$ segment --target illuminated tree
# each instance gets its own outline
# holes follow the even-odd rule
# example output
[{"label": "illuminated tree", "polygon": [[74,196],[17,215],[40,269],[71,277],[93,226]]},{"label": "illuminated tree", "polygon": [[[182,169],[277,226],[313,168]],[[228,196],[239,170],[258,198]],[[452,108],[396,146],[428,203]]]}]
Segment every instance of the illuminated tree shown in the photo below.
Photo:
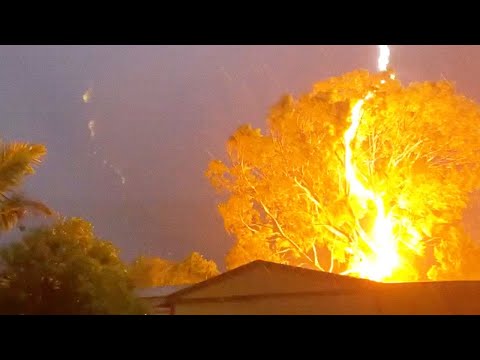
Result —
[{"label": "illuminated tree", "polygon": [[35,214],[42,214],[51,215],[51,211],[43,204],[39,202],[30,200],[26,198],[18,192],[18,188],[22,185],[24,178],[29,175],[34,174],[34,167],[40,163],[46,153],[46,148],[42,145],[22,143],[12,143],[8,144],[0,142],[0,232],[12,229],[29,211]]},{"label": "illuminated tree", "polygon": [[[268,130],[265,135],[248,125],[241,126],[227,142],[228,164],[218,160],[210,162],[206,174],[215,188],[229,196],[219,207],[226,230],[235,236],[235,244],[227,256],[227,267],[232,268],[256,259],[262,259],[341,273],[348,269],[354,252],[362,245],[358,242],[359,230],[371,228],[375,217],[374,209],[362,206],[350,196],[345,174],[345,148],[344,135],[350,125],[350,116],[353,105],[370,91],[376,93],[364,103],[362,118],[352,146],[353,160],[362,183],[382,198],[388,213],[395,221],[395,235],[402,239],[398,250],[409,262],[403,265],[402,281],[428,277],[436,279],[471,275],[476,261],[463,253],[477,247],[461,228],[461,220],[470,194],[480,186],[480,107],[472,101],[457,93],[449,82],[414,83],[405,87],[388,76],[388,72],[373,75],[365,71],[356,71],[316,84],[312,91],[296,100],[287,94],[271,110],[267,122]],[[421,240],[412,248],[412,239],[417,237]],[[450,248],[456,250],[447,256]]]},{"label": "illuminated tree", "polygon": [[51,227],[42,227],[26,233],[22,240],[3,247],[0,251],[0,313],[10,314],[145,314],[144,306],[133,292],[133,285],[128,275],[127,269],[118,256],[118,250],[109,242],[99,239],[94,235],[92,225],[84,220],[74,218],[59,221]]},{"label": "illuminated tree", "polygon": [[219,274],[217,266],[213,261],[204,259],[198,252],[194,252],[181,262],[175,262],[158,258],[151,258],[141,257],[135,260],[130,269],[131,276],[136,286],[140,288],[155,286],[166,286],[194,284],[205,280]]}]

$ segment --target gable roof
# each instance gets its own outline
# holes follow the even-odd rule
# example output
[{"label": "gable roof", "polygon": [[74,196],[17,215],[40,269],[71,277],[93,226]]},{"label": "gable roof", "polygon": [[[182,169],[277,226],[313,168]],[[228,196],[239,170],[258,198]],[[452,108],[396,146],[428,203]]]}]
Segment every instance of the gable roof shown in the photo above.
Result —
[{"label": "gable roof", "polygon": [[191,285],[177,285],[173,286],[164,286],[144,288],[140,288],[135,290],[135,292],[139,297],[144,298],[158,297],[167,296],[172,294],[182,289],[189,287]]},{"label": "gable roof", "polygon": [[[256,281],[265,285],[270,282],[269,277],[274,273],[278,275],[282,274],[286,276],[297,285],[288,290],[288,285],[273,287],[264,287],[263,294],[289,293],[308,292],[318,292],[327,289],[330,291],[347,291],[357,289],[370,288],[378,283],[369,280],[356,278],[314,270],[275,263],[261,260],[257,260],[244,265],[204,281],[175,292],[165,297],[169,302],[173,302],[178,299],[186,297],[195,297],[195,293],[200,292],[208,288],[225,283],[253,271],[257,275]],[[250,293],[243,293],[240,295],[253,295]]]}]

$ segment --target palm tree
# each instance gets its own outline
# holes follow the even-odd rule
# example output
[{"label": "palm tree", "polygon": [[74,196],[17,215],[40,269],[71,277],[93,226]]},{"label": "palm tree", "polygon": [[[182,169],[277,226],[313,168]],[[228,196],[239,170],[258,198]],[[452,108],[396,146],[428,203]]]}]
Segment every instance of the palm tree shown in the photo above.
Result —
[{"label": "palm tree", "polygon": [[19,193],[18,189],[22,184],[25,177],[35,173],[34,167],[40,164],[46,153],[46,149],[44,145],[24,143],[5,143],[0,140],[0,232],[7,231],[15,227],[22,218],[30,212],[36,214],[52,215],[52,211],[42,203],[28,199]]}]

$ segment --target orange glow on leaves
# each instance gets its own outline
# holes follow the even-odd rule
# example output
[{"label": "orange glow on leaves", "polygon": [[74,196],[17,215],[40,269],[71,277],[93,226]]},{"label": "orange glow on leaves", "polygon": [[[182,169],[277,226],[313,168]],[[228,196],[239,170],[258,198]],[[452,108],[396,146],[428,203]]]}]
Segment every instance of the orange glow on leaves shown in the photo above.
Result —
[{"label": "orange glow on leaves", "polygon": [[480,129],[477,125],[480,119],[480,106],[457,93],[449,82],[415,83],[403,87],[388,66],[389,46],[381,46],[377,74],[358,71],[317,83],[311,92],[297,99],[285,95],[269,114],[267,134],[247,125],[241,126],[227,142],[228,164],[217,160],[211,162],[206,174],[213,186],[229,196],[218,206],[227,232],[234,236],[235,242],[226,259],[227,268],[233,268],[257,259],[284,263],[381,281],[402,281],[480,278],[480,249],[463,229],[462,218],[472,193],[480,188]]},{"label": "orange glow on leaves", "polygon": [[[357,230],[356,245],[349,248],[353,258],[344,274],[355,274],[360,277],[378,281],[389,280],[396,280],[392,276],[395,270],[398,280],[402,279],[402,266],[403,260],[398,251],[400,239],[394,232],[395,226],[402,226],[402,218],[395,219],[392,214],[386,214],[383,200],[381,196],[366,188],[362,183],[357,175],[355,165],[352,159],[352,151],[351,144],[354,139],[362,117],[363,107],[368,100],[375,96],[375,92],[368,92],[364,98],[356,102],[351,111],[351,124],[344,136],[345,146],[345,174],[349,189],[349,195],[358,199],[363,208],[367,209],[367,202],[373,202],[376,213],[373,228],[370,233],[366,231],[360,226]],[[379,45],[380,53],[378,61],[378,71],[387,71],[390,51],[387,45]],[[416,236],[411,239],[406,239],[416,252],[420,251],[419,233],[414,229],[410,230]],[[357,242],[363,242],[365,246],[360,246]],[[385,84],[386,80],[382,79],[380,83]],[[389,78],[394,79],[393,73]]]}]

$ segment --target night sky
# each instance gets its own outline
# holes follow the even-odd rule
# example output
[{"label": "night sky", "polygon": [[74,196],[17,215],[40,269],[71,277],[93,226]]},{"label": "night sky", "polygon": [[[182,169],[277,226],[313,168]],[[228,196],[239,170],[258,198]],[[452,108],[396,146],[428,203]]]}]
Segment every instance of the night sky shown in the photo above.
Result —
[{"label": "night sky", "polygon": [[[224,158],[226,138],[243,122],[264,128],[267,111],[284,93],[300,94],[309,91],[315,82],[360,68],[376,71],[377,46],[256,46],[0,46],[0,135],[5,141],[18,140],[45,143],[49,152],[44,163],[27,183],[26,190],[31,197],[41,200],[64,215],[82,217],[92,222],[98,235],[111,241],[121,249],[123,258],[128,261],[141,254],[180,260],[193,250],[217,261],[223,269],[223,257],[233,241],[224,233],[222,221],[216,210],[217,197],[203,174],[211,157]],[[402,82],[448,79],[455,82],[459,91],[476,100],[480,101],[480,46],[393,46],[391,50],[391,64]],[[90,86],[93,90],[92,102],[84,104],[81,96]],[[88,126],[90,120],[95,121],[95,138],[91,141]],[[114,168],[127,178],[124,185]]]}]

